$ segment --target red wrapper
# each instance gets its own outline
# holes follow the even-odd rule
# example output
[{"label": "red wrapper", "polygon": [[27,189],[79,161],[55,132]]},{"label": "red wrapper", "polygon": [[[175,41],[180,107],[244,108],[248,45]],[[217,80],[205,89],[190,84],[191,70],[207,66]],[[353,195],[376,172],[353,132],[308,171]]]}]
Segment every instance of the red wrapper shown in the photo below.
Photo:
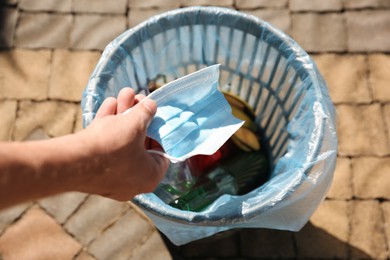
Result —
[{"label": "red wrapper", "polygon": [[225,158],[229,155],[232,147],[230,141],[227,141],[222,147],[213,154],[211,155],[197,155],[192,157],[188,159],[191,172],[193,176],[198,177],[206,173],[216,166]]}]

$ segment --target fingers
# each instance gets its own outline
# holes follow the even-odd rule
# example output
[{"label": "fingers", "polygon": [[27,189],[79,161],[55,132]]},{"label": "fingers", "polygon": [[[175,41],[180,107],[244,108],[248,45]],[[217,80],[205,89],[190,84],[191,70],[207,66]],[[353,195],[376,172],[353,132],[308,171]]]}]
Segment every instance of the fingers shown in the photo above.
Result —
[{"label": "fingers", "polygon": [[126,87],[128,88],[123,88],[119,93],[117,99],[117,114],[125,112],[126,110],[133,106],[135,97],[135,94],[133,89]]},{"label": "fingers", "polygon": [[146,96],[142,94],[138,94],[135,96],[134,105],[138,103],[146,97]]},{"label": "fingers", "polygon": [[[157,110],[157,104],[152,100],[148,98],[146,98],[141,102],[140,102],[132,107],[132,109],[127,113],[122,115],[127,118],[130,124],[134,125],[138,131],[139,134],[143,133],[144,135],[146,132],[146,130],[153,118]],[[144,141],[144,139],[141,140]]]},{"label": "fingers", "polygon": [[96,114],[96,118],[102,118],[109,115],[114,115],[116,114],[117,106],[117,101],[116,99],[112,97],[107,97],[103,102]]},{"label": "fingers", "polygon": [[146,96],[142,95],[137,95],[137,100],[133,89],[132,89],[128,87],[127,88],[123,88],[119,93],[117,99],[110,97],[106,98],[99,109],[96,115],[96,118],[102,118],[109,115],[113,115],[125,112],[125,111],[131,107],[135,104],[135,100],[137,103],[144,97]]}]

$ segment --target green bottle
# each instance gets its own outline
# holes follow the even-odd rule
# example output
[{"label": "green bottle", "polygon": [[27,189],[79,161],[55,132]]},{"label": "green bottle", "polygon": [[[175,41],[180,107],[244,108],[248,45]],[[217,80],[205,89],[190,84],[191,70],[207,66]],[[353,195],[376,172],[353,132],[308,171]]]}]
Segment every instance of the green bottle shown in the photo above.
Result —
[{"label": "green bottle", "polygon": [[172,201],[169,205],[182,210],[191,211],[201,211],[209,205],[220,196],[224,194],[239,195],[247,192],[251,189],[255,188],[267,173],[267,162],[264,156],[260,153],[242,153],[212,171],[201,180],[188,192]]},{"label": "green bottle", "polygon": [[209,179],[202,184],[198,185],[194,189],[172,201],[170,205],[176,208],[189,211],[198,211],[203,209],[220,196],[224,194],[229,194],[233,195],[237,194],[238,190],[238,186],[235,182],[234,178],[225,168],[219,167],[206,176]]},{"label": "green bottle", "polygon": [[187,181],[184,182],[179,185],[176,185],[164,183],[160,183],[154,191],[153,193],[159,197],[163,202],[167,203],[167,204],[181,196],[191,189],[193,185],[193,182]]}]

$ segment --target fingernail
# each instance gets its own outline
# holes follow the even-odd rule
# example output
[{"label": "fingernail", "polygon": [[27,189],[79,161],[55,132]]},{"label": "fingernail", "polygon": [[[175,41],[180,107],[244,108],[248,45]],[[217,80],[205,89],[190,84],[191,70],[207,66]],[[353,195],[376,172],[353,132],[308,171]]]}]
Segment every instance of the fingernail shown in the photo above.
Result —
[{"label": "fingernail", "polygon": [[152,100],[148,98],[146,98],[141,102],[143,106],[153,114],[155,113],[157,108],[156,103]]}]

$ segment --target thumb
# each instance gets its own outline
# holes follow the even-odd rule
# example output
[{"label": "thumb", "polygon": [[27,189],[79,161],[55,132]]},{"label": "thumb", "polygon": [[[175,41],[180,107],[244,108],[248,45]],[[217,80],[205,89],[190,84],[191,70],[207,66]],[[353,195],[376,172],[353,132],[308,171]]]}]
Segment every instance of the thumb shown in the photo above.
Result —
[{"label": "thumb", "polygon": [[146,98],[140,102],[124,113],[126,117],[130,119],[134,122],[135,120],[135,122],[138,127],[138,129],[143,131],[146,130],[153,118],[157,110],[157,104],[152,99]]}]

